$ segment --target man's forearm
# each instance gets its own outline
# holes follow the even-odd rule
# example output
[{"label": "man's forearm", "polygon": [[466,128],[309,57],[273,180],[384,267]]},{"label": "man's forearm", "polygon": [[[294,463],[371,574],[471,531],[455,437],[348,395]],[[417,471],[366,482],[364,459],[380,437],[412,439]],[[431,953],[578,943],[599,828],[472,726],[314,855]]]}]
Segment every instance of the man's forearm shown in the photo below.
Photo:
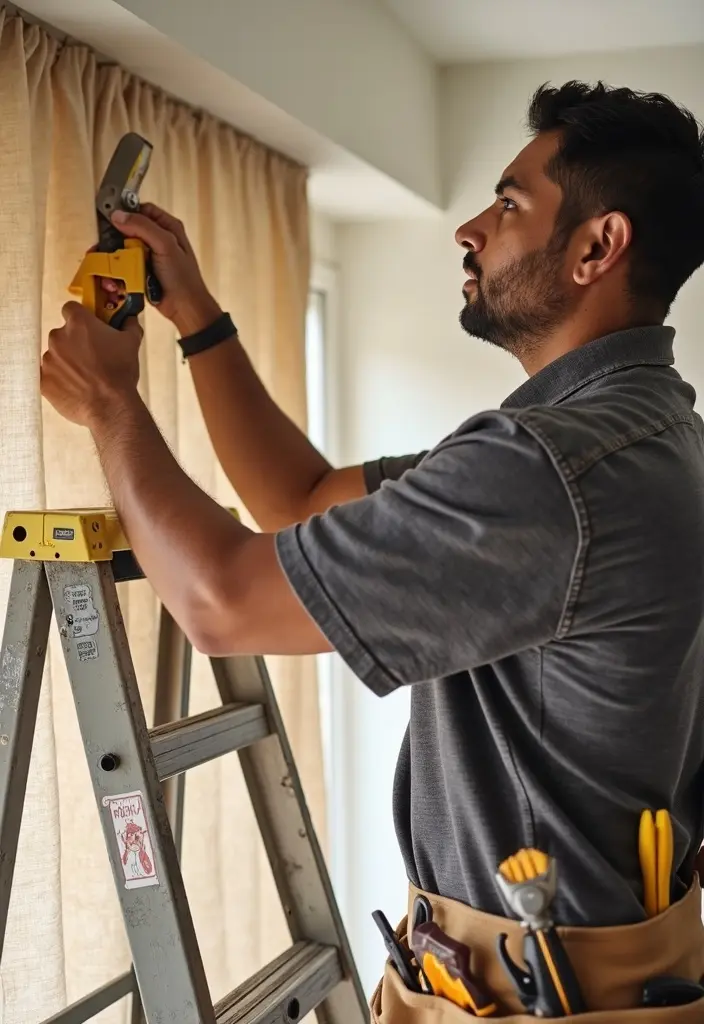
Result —
[{"label": "man's forearm", "polygon": [[311,513],[310,495],[333,468],[301,431],[274,402],[255,372],[238,338],[233,338],[189,359],[193,380],[206,425],[217,456],[228,478],[261,529],[273,532],[307,517]]},{"label": "man's forearm", "polygon": [[225,553],[231,558],[239,544],[245,545],[254,535],[200,489],[184,472],[173,457],[146,407],[135,392],[134,398],[123,402],[113,411],[107,409],[90,426],[115,507],[137,560],[161,600],[169,609],[176,620],[195,642],[206,633],[220,582],[220,571]]}]

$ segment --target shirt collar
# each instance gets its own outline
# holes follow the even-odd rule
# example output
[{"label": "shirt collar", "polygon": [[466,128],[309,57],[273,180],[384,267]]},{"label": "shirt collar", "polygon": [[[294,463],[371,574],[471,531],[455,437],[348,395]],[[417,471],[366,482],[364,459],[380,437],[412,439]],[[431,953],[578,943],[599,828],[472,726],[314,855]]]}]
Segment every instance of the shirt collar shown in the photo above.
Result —
[{"label": "shirt collar", "polygon": [[533,405],[555,405],[590,382],[623,368],[640,365],[672,365],[674,361],[673,350],[674,328],[660,325],[628,329],[613,333],[595,340],[558,358],[534,375],[504,400],[501,408],[523,408]]}]

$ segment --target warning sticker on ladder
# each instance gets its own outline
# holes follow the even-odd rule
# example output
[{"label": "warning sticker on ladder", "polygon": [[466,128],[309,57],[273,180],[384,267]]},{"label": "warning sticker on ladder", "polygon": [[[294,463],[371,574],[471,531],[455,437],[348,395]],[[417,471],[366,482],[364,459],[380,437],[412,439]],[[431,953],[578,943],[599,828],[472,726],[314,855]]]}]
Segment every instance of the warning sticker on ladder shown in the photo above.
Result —
[{"label": "warning sticker on ladder", "polygon": [[120,863],[125,879],[125,887],[129,889],[160,885],[156,872],[153,849],[141,791],[134,792],[103,797],[102,802],[103,806],[108,808],[114,829]]}]

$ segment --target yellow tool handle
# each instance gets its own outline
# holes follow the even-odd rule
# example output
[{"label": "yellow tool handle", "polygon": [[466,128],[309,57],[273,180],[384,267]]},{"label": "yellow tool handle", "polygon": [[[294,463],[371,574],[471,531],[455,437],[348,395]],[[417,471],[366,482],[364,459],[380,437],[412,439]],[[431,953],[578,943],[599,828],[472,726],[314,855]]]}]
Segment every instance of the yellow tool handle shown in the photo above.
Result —
[{"label": "yellow tool handle", "polygon": [[644,904],[647,915],[653,917],[667,909],[671,899],[671,882],[674,854],[674,842],[671,818],[667,810],[661,809],[654,813],[646,808],[641,814],[639,832],[639,853],[644,889]]},{"label": "yellow tool handle", "polygon": [[486,1018],[495,1016],[498,1011],[497,1005],[491,1000],[472,982],[466,978],[454,976],[435,954],[427,953],[422,958],[422,967],[435,995],[445,998],[476,1017]]},{"label": "yellow tool handle", "polygon": [[657,842],[654,816],[650,810],[646,809],[641,813],[639,832],[639,854],[644,890],[644,903],[646,914],[650,917],[654,917],[658,912],[657,865]]},{"label": "yellow tool handle", "polygon": [[124,281],[124,290],[127,295],[144,295],[146,284],[146,248],[140,239],[125,239],[124,248],[111,252],[90,251],[86,254],[69,288],[69,292],[78,298],[84,306],[105,322],[113,320],[123,302],[116,300],[113,309],[106,307],[105,298],[99,283],[100,277]]},{"label": "yellow tool handle", "polygon": [[522,849],[501,863],[499,870],[507,882],[512,883],[526,882],[543,875],[549,870],[550,859],[546,853],[536,849]]},{"label": "yellow tool handle", "polygon": [[655,817],[655,827],[657,843],[657,898],[658,912],[662,912],[668,908],[670,904],[672,866],[674,855],[674,844],[672,824],[669,813],[665,810],[658,810]]}]

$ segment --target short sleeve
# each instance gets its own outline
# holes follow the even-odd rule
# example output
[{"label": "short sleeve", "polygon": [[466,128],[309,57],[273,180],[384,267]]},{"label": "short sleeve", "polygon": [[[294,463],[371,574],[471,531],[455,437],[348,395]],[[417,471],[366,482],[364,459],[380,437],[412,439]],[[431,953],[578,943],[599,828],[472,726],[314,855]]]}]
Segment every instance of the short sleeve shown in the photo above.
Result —
[{"label": "short sleeve", "polygon": [[428,453],[424,451],[415,455],[392,456],[383,457],[377,460],[366,462],[363,466],[363,473],[367,492],[371,494],[378,489],[385,480],[398,480],[407,470],[416,468]]},{"label": "short sleeve", "polygon": [[483,665],[552,640],[561,622],[579,542],[577,523],[568,489],[545,449],[508,412],[478,416],[401,475],[364,498],[332,509],[277,534],[278,559],[295,593],[328,640],[360,679],[381,696],[401,685],[419,683]]}]

